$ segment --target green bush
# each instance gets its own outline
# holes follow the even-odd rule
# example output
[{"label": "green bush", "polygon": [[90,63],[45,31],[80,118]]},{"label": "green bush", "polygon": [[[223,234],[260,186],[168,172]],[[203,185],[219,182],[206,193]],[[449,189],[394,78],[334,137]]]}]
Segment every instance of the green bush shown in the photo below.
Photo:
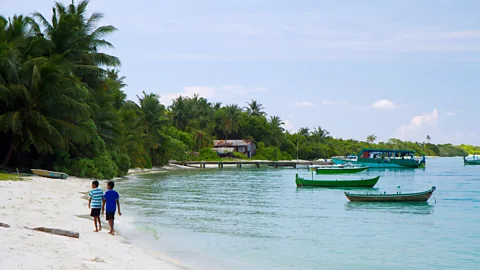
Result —
[{"label": "green bush", "polygon": [[128,174],[128,171],[131,165],[131,163],[130,159],[127,154],[115,152],[111,152],[110,154],[112,159],[116,165],[118,169],[117,174],[116,176],[120,177],[125,175]]},{"label": "green bush", "polygon": [[[161,146],[166,150],[164,156],[168,158],[169,159],[171,159],[179,161],[185,161],[187,158],[187,154],[186,154],[188,147],[183,141],[176,139],[169,139]],[[167,160],[166,160],[165,164],[169,161]]]},{"label": "green bush", "polygon": [[286,152],[282,152],[278,147],[269,146],[271,147],[265,147],[257,150],[256,154],[253,159],[266,160],[276,161],[281,160],[290,160],[292,159],[290,155]]},{"label": "green bush", "polygon": [[73,161],[70,168],[71,168],[71,174],[78,177],[85,178],[103,179],[104,177],[102,173],[98,171],[98,170],[93,160],[85,158],[81,158]]},{"label": "green bush", "polygon": [[246,160],[244,159],[249,159],[247,156],[247,155],[237,152],[233,152],[233,157],[238,159],[242,159]]},{"label": "green bush", "polygon": [[94,164],[100,174],[106,179],[111,179],[117,176],[118,168],[108,153],[105,152],[105,153],[94,159]]},{"label": "green bush", "polygon": [[216,152],[209,148],[204,148],[199,151],[199,155],[196,158],[196,160],[203,161],[212,161],[221,160],[221,159],[217,154]]}]

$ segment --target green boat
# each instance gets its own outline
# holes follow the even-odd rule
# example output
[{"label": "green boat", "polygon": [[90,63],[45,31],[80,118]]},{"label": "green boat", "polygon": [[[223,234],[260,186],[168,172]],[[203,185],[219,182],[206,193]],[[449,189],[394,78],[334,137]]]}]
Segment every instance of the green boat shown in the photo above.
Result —
[{"label": "green boat", "polygon": [[298,177],[298,174],[296,174],[296,178],[295,180],[297,187],[354,187],[359,187],[372,188],[379,180],[380,176],[375,177],[370,179],[345,180],[310,180]]},{"label": "green boat", "polygon": [[332,165],[334,166],[317,167],[316,169],[316,173],[319,174],[343,174],[356,173],[364,171],[368,169],[370,167],[366,166],[352,166]]},{"label": "green boat", "polygon": [[415,151],[411,150],[380,149],[366,148],[360,151],[357,155],[350,155],[346,158],[332,157],[332,161],[336,164],[357,164],[363,166],[368,166],[371,168],[424,168],[426,164],[425,155],[420,159],[416,159],[414,155]]},{"label": "green boat", "polygon": [[480,165],[480,158],[477,158],[479,157],[475,155],[474,154],[472,159],[466,159],[468,158],[464,157],[464,165]]}]

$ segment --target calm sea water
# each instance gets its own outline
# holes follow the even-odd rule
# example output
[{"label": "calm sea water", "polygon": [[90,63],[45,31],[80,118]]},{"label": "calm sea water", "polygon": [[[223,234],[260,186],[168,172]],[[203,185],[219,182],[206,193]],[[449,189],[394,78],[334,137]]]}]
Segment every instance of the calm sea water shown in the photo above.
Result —
[{"label": "calm sea water", "polygon": [[137,234],[126,236],[135,239],[140,239],[151,247],[165,253],[187,267],[197,269],[347,269],[480,269],[480,166],[464,166],[461,158],[430,158],[425,169],[400,169],[394,170],[378,169],[341,178],[353,177],[382,176],[376,187],[382,191],[395,192],[400,184],[402,192],[427,190],[433,186],[438,187],[428,204],[389,204],[349,203],[341,189],[296,188],[294,181],[295,173],[305,177],[312,177],[306,169],[241,168],[223,169],[210,169],[146,175],[118,183],[118,189],[124,201],[124,214],[134,216]]}]

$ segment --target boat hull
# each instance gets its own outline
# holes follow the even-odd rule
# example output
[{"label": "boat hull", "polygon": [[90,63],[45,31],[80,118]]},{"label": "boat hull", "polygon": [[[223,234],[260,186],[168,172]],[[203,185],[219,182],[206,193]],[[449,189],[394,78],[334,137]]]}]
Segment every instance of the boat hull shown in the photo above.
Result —
[{"label": "boat hull", "polygon": [[296,183],[297,187],[361,187],[370,188],[374,186],[379,181],[380,176],[375,177],[370,179],[350,180],[309,180],[302,178],[298,177],[298,174],[296,174]]},{"label": "boat hull", "polygon": [[427,202],[430,197],[431,197],[433,193],[436,188],[432,187],[430,190],[422,192],[415,193],[395,194],[351,194],[345,191],[345,196],[352,202]]},{"label": "boat hull", "polygon": [[68,174],[61,172],[57,172],[44,170],[36,169],[31,169],[31,170],[34,174],[39,176],[51,178],[58,179],[66,179],[69,177]]},{"label": "boat hull", "polygon": [[352,161],[335,158],[332,158],[332,161],[336,164],[343,164],[350,163],[362,166],[366,166],[372,168],[421,168],[425,167],[425,162],[419,162],[412,160],[390,159],[377,159],[365,158],[361,158],[357,161]]},{"label": "boat hull", "polygon": [[345,174],[356,173],[364,171],[368,169],[370,167],[352,167],[350,168],[316,168],[316,173],[319,174]]},{"label": "boat hull", "polygon": [[480,165],[480,160],[464,160],[464,165]]}]

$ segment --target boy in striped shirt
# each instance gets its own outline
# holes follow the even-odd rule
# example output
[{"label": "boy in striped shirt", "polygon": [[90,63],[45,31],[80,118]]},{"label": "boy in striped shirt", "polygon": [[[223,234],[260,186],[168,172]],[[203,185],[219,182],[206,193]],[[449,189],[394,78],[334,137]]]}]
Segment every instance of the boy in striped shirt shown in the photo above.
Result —
[{"label": "boy in striped shirt", "polygon": [[[90,214],[94,219],[95,228],[95,232],[102,230],[102,228],[100,218],[100,212],[102,205],[103,194],[103,190],[102,189],[98,187],[100,183],[96,180],[92,182],[92,189],[89,194],[89,208],[91,208],[91,214]],[[98,222],[98,228],[97,225],[97,220]]]}]

